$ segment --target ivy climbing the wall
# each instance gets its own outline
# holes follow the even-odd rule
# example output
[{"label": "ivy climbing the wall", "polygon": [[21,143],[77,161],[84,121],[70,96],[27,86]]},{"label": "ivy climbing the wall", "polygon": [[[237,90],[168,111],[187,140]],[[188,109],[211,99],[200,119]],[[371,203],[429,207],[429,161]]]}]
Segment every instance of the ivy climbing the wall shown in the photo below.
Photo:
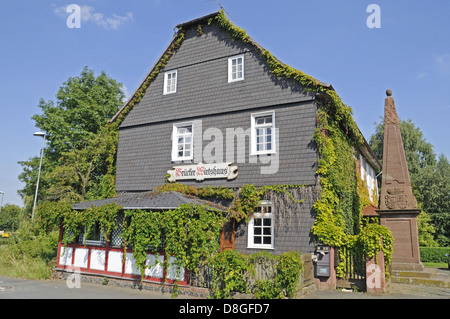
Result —
[{"label": "ivy climbing the wall", "polygon": [[[249,255],[245,255],[234,250],[228,250],[216,255],[211,261],[212,278],[211,297],[218,299],[226,299],[231,298],[238,293],[247,294],[253,294],[256,299],[272,299],[295,298],[298,290],[300,277],[304,266],[299,252],[295,251],[282,253],[279,257],[265,251]],[[256,273],[256,267],[265,268],[266,275],[270,278],[263,279],[257,278]]]},{"label": "ivy climbing the wall", "polygon": [[[183,204],[173,210],[159,211],[125,210],[124,237],[125,243],[133,248],[133,256],[136,265],[140,270],[142,280],[146,269],[155,266],[146,264],[147,254],[149,250],[156,254],[163,250],[167,256],[175,257],[175,264],[178,271],[183,267],[190,270],[197,271],[199,265],[206,262],[219,251],[219,234],[225,220],[225,216],[221,211],[207,206],[190,204]],[[168,268],[168,257],[163,267]]]}]

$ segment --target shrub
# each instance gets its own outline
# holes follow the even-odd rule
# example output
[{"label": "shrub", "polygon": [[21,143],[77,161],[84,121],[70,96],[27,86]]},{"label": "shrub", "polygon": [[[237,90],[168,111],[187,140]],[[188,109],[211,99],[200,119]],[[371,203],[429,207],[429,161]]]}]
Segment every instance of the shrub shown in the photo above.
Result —
[{"label": "shrub", "polygon": [[448,259],[447,258],[446,254],[450,254],[450,247],[420,247],[420,257],[422,262],[439,263],[446,263]]}]

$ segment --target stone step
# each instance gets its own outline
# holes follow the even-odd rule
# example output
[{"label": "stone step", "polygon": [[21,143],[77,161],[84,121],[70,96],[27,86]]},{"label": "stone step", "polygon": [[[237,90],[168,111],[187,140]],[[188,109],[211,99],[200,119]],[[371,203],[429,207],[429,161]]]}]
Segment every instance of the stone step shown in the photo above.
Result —
[{"label": "stone step", "polygon": [[401,265],[397,265],[390,271],[392,272],[391,281],[394,283],[401,283],[421,285],[433,286],[437,287],[450,288],[450,274],[445,271],[440,270],[439,272],[434,268],[425,268],[422,270],[414,270],[415,267],[411,267],[410,265],[407,265],[406,269],[402,269]]},{"label": "stone step", "polygon": [[393,276],[391,276],[391,282],[396,283],[400,283],[418,285],[434,286],[435,287],[450,288],[450,281],[442,279],[431,278],[415,277]]},{"label": "stone step", "polygon": [[405,271],[420,271],[424,270],[424,267],[422,263],[392,263],[391,266],[390,265],[392,271],[398,270]]},{"label": "stone step", "polygon": [[434,271],[421,271],[403,270],[393,270],[392,273],[393,276],[404,277],[423,278],[427,278],[436,279],[436,272]]}]

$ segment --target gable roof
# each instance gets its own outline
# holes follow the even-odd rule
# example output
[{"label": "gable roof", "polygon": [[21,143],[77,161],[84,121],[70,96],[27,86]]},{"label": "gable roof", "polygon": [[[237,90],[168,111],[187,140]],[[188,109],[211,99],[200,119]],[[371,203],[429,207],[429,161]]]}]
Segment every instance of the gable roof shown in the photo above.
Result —
[{"label": "gable roof", "polygon": [[[273,56],[265,49],[250,37],[246,33],[243,29],[241,29],[228,20],[222,10],[216,12],[176,25],[177,31],[172,40],[150,70],[130,97],[114,116],[110,119],[110,123],[119,122],[119,124],[124,117],[133,106],[140,101],[148,86],[153,80],[159,72],[166,64],[170,58],[182,43],[185,33],[189,28],[204,24],[210,24],[215,23],[231,35],[231,37],[253,45],[258,52],[266,54],[265,58],[269,54],[272,61],[287,68],[291,68]],[[303,78],[302,85],[311,85],[320,86],[329,89],[334,90],[330,84],[318,80],[306,74],[299,70],[295,70],[297,74],[297,80],[301,77]]]}]

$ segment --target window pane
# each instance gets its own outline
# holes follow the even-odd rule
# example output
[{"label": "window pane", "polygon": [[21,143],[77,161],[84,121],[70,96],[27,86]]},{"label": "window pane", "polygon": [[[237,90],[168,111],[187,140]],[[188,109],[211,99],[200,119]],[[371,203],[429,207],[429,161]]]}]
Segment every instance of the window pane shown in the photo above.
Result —
[{"label": "window pane", "polygon": [[257,236],[254,236],[254,244],[261,244],[262,240],[261,242],[261,237]]},{"label": "window pane", "polygon": [[267,124],[271,124],[272,122],[272,115],[268,115],[270,116],[264,116],[258,117],[254,120],[256,120],[256,124],[258,125]]},{"label": "window pane", "polygon": [[264,223],[263,225],[266,226],[271,226],[271,219],[269,218],[265,218],[263,219]]},{"label": "window pane", "polygon": [[188,157],[189,157],[191,152],[189,151],[191,150],[186,150],[185,152],[185,156]]},{"label": "window pane", "polygon": [[269,235],[270,237],[271,233],[271,228],[268,227],[263,229],[263,234],[265,235]]},{"label": "window pane", "polygon": [[93,240],[100,241],[100,228],[98,223],[94,223],[96,224],[90,229],[89,233],[86,234],[86,240]]},{"label": "window pane", "polygon": [[254,235],[261,235],[262,231],[262,229],[258,227],[257,227],[255,228],[254,229]]},{"label": "window pane", "polygon": [[271,244],[271,237],[264,237],[263,239],[263,243],[269,245]]},{"label": "window pane", "polygon": [[258,218],[259,219],[254,219],[254,226],[261,226],[262,224],[262,219]]}]

